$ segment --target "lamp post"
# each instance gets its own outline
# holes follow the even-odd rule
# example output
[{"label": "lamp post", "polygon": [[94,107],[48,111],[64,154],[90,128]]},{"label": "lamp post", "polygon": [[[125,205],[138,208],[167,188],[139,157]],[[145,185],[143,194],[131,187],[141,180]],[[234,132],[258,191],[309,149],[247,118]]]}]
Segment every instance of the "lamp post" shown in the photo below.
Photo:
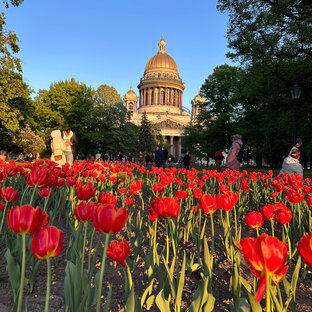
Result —
[{"label": "lamp post", "polygon": [[291,95],[293,102],[293,127],[292,140],[293,145],[297,144],[296,143],[296,128],[297,110],[297,102],[300,97],[301,94],[301,90],[298,84],[296,82],[295,84],[291,90]]}]

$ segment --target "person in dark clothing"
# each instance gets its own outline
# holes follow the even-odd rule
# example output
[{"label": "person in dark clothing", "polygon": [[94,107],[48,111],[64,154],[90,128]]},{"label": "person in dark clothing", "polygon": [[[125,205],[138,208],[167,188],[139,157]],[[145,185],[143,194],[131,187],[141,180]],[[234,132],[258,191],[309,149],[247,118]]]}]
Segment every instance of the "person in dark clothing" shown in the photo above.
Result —
[{"label": "person in dark clothing", "polygon": [[214,155],[215,163],[216,163],[217,171],[220,172],[221,170],[221,164],[224,158],[224,157],[221,151],[218,150]]},{"label": "person in dark clothing", "polygon": [[127,161],[130,162],[132,162],[132,156],[130,152],[127,157]]},{"label": "person in dark clothing", "polygon": [[185,168],[189,168],[190,164],[190,160],[191,160],[190,156],[188,152],[187,151],[183,159],[184,166]]},{"label": "person in dark clothing", "polygon": [[157,146],[155,152],[155,162],[157,167],[162,167],[163,163],[163,153],[161,149],[160,150],[160,146]]},{"label": "person in dark clothing", "polygon": [[162,149],[163,157],[163,166],[166,166],[167,165],[168,155],[168,151],[163,145]]}]

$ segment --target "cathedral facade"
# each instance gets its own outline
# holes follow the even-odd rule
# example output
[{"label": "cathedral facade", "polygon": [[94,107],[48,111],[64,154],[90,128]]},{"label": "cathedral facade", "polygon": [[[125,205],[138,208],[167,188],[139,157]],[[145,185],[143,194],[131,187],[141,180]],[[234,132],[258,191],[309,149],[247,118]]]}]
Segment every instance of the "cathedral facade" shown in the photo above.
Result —
[{"label": "cathedral facade", "polygon": [[197,101],[192,100],[192,117],[188,110],[182,106],[184,85],[183,81],[179,74],[177,65],[173,58],[166,53],[166,42],[162,37],[158,45],[158,52],[147,62],[144,73],[138,85],[139,96],[130,88],[123,98],[124,104],[131,113],[133,122],[139,126],[143,113],[145,112],[149,121],[157,126],[166,143],[170,144],[170,152],[177,160],[181,152],[181,138],[183,135],[185,126],[189,125],[191,120],[195,118],[193,114],[198,112],[194,109]]}]

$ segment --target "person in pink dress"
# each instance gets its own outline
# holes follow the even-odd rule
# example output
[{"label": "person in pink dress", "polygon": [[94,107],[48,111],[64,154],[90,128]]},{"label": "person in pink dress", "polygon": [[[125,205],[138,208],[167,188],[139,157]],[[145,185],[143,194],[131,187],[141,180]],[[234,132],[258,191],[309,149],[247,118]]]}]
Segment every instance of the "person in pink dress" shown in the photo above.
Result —
[{"label": "person in pink dress", "polygon": [[228,153],[226,160],[226,167],[230,169],[240,170],[240,165],[241,163],[238,161],[236,156],[237,156],[243,144],[241,136],[242,135],[236,134],[232,136],[232,145]]}]

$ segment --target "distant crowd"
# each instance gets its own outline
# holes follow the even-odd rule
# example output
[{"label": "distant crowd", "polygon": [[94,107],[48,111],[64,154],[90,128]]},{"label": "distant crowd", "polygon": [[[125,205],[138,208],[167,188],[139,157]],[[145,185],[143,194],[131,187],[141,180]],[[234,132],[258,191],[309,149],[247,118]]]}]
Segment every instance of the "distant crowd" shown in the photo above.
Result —
[{"label": "distant crowd", "polygon": [[[71,166],[75,159],[102,162],[108,160],[135,162],[142,165],[154,164],[158,167],[164,167],[168,165],[174,164],[181,167],[189,168],[191,164],[191,157],[188,152],[179,156],[178,163],[175,163],[175,159],[169,153],[166,147],[157,146],[154,152],[149,152],[145,154],[141,151],[136,158],[129,154],[124,156],[120,151],[114,159],[108,154],[103,156],[99,154],[95,155],[85,155],[77,153],[78,141],[75,135],[67,125],[63,132],[56,130],[52,131],[51,136],[51,149],[52,151],[51,160],[57,163],[58,167],[67,163]],[[225,167],[234,170],[239,170],[241,166],[242,162],[246,160],[246,156],[244,153],[243,143],[241,135],[237,134],[232,136],[232,144],[226,156],[219,150],[215,151],[214,158],[217,171],[221,171],[221,167],[225,158]],[[303,177],[303,168],[300,162],[300,148],[303,143],[299,138],[296,143],[290,150],[288,156],[284,159],[280,173],[299,174]],[[18,155],[7,155],[7,151],[0,150],[0,161],[4,161],[11,159],[22,162],[27,161],[32,161],[40,158],[39,152],[35,156],[30,153],[21,153]]]}]

